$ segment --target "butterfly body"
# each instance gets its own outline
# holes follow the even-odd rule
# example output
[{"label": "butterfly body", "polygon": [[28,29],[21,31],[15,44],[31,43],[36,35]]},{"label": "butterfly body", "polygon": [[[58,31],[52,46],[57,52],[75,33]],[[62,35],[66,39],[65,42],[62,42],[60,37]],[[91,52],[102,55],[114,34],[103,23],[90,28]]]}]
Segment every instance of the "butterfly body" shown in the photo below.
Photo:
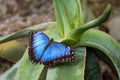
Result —
[{"label": "butterfly body", "polygon": [[30,32],[29,35],[29,56],[30,60],[32,60],[34,62],[38,62],[42,63],[47,66],[53,66],[57,64],[58,63],[66,62],[70,62],[75,59],[75,56],[73,52],[70,48],[70,47],[67,46],[58,42],[54,42],[54,41],[53,39],[49,39],[47,35],[41,32]]}]

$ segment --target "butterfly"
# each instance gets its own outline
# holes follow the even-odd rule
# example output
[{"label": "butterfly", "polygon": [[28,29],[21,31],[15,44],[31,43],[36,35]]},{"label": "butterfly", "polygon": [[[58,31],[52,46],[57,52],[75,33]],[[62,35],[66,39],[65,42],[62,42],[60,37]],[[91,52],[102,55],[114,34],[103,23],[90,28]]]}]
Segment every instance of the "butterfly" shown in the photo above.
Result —
[{"label": "butterfly", "polygon": [[37,62],[35,63],[39,62],[42,63],[47,66],[50,67],[54,66],[58,63],[69,62],[73,61],[75,59],[75,55],[71,48],[68,46],[58,42],[56,42],[52,39],[48,39],[50,38],[45,34],[42,32],[37,31],[33,31],[29,33],[29,46],[28,50],[29,58],[32,62]]}]

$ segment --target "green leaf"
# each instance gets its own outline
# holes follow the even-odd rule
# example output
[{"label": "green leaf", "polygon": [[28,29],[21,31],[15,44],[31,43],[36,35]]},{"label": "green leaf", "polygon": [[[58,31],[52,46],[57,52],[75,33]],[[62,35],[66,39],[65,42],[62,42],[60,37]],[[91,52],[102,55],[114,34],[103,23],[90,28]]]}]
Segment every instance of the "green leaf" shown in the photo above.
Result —
[{"label": "green leaf", "polygon": [[45,67],[44,68],[41,74],[40,75],[38,80],[46,80],[46,77],[48,69],[49,68]]},{"label": "green leaf", "polygon": [[18,62],[14,65],[8,70],[3,74],[0,76],[0,80],[15,80],[15,78],[18,66],[20,62],[21,61]]},{"label": "green leaf", "polygon": [[21,62],[18,68],[16,76],[16,80],[38,80],[40,75],[41,74],[43,69],[44,69],[44,67],[41,63],[41,65],[38,63],[39,64],[33,63],[29,60],[28,51],[27,49],[25,53],[25,55],[24,53],[22,60],[21,58]]},{"label": "green leaf", "polygon": [[56,41],[60,42],[62,38],[61,37],[59,33],[55,30],[47,30],[43,32],[48,35],[51,40],[53,37],[54,41]]},{"label": "green leaf", "polygon": [[1,57],[10,61],[15,62],[19,60],[22,56],[26,48],[25,46],[16,41],[12,41],[8,42],[0,44],[0,57]]},{"label": "green leaf", "polygon": [[48,69],[47,80],[83,80],[84,76],[85,63],[86,55],[86,48],[82,47],[84,48],[80,47],[76,47],[78,48],[74,48],[76,49],[74,50],[76,55],[76,60],[70,63],[65,63],[64,65],[64,63],[60,65],[53,68],[50,68]]},{"label": "green leaf", "polygon": [[12,40],[20,38],[27,37],[29,32],[34,30],[38,30],[42,31],[48,29],[49,29],[49,30],[54,28],[55,30],[56,28],[56,23],[54,22],[46,22],[48,23],[44,23],[33,26],[29,28],[27,28],[17,32],[11,34],[3,37],[0,37],[0,43],[1,43]]},{"label": "green leaf", "polygon": [[87,80],[102,80],[102,78],[99,64],[96,58],[95,53],[94,55],[92,50],[91,52],[91,50],[87,48],[87,55],[86,60],[85,73],[84,79]]},{"label": "green leaf", "polygon": [[[107,20],[109,16],[111,9],[111,5],[108,5],[101,16],[89,22],[84,25],[83,25],[80,27],[74,30],[73,30],[69,33],[67,35],[65,39],[68,39],[73,41],[77,40],[75,41],[79,41],[80,37],[85,31],[89,29],[97,26],[101,24]],[[66,41],[67,43],[67,40]],[[64,42],[64,41],[63,40],[63,42]]]},{"label": "green leaf", "polygon": [[[96,48],[102,51],[103,53],[104,51],[104,55],[99,54],[97,55],[101,57],[99,58],[103,58],[103,60],[108,61],[108,62],[105,63],[111,63],[109,61],[111,61],[113,63],[113,66],[111,66],[112,64],[110,66],[115,70],[118,75],[118,76],[120,80],[120,61],[119,63],[120,59],[120,46],[118,42],[117,44],[117,41],[112,38],[112,37],[105,33],[100,31],[91,29],[91,30],[86,31],[81,37],[79,43],[77,43],[76,47],[78,44],[78,46],[82,45],[80,46],[88,46]],[[106,59],[111,59],[109,60],[105,60]]]},{"label": "green leaf", "polygon": [[81,0],[82,9],[84,14],[83,13],[84,19],[84,23],[88,22],[94,19],[95,19],[94,13],[93,15],[91,8],[90,10],[89,7],[87,3],[88,3],[88,0]]},{"label": "green leaf", "polygon": [[81,8],[80,4],[80,0],[53,0],[54,4],[54,7],[56,18],[57,23],[59,31],[62,37],[64,37],[66,34],[67,33],[71,31],[73,29],[78,27],[79,26],[83,25],[83,17]]}]

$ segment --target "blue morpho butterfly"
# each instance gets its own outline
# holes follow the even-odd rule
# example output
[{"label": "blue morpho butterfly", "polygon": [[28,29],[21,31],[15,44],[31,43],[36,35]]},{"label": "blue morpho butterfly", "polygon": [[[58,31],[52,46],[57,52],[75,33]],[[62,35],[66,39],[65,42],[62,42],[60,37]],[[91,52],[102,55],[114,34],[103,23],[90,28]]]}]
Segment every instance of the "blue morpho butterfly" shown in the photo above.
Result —
[{"label": "blue morpho butterfly", "polygon": [[32,60],[34,62],[38,62],[42,63],[47,66],[49,67],[54,66],[58,63],[66,62],[70,62],[74,60],[75,58],[74,52],[70,49],[71,48],[63,44],[58,42],[54,42],[53,39],[49,39],[47,35],[41,32],[35,31],[32,32],[30,32],[29,35],[29,56],[30,60]]}]

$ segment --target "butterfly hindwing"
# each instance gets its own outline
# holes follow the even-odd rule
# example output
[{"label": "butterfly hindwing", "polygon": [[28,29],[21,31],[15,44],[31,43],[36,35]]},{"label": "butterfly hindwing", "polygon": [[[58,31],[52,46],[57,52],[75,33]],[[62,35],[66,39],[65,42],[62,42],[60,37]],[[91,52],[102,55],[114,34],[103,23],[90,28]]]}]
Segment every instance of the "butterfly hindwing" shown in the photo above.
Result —
[{"label": "butterfly hindwing", "polygon": [[70,48],[70,47],[67,46],[58,42],[52,42],[46,50],[43,55],[41,59],[41,60],[45,65],[49,66],[53,66],[57,63],[64,62],[69,62],[73,60],[74,60],[75,55],[74,54]]}]

